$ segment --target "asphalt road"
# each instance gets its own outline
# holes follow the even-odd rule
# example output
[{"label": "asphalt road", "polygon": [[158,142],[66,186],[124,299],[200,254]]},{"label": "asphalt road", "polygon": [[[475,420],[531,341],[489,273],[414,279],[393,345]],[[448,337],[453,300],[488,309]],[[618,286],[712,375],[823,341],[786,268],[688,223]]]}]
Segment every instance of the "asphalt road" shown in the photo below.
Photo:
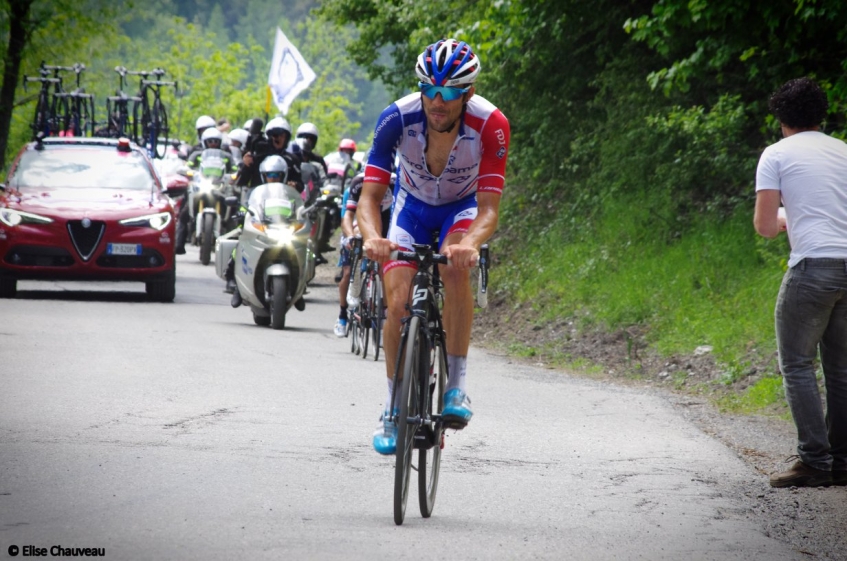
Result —
[{"label": "asphalt road", "polygon": [[378,456],[369,445],[385,393],[383,364],[351,356],[348,342],[331,334],[338,301],[332,266],[322,266],[304,312],[291,311],[284,332],[255,326],[247,308],[232,309],[212,266],[202,267],[193,248],[178,262],[177,298],[173,304],[147,303],[141,284],[20,282],[18,300],[0,300],[0,558],[8,557],[11,546],[45,548],[103,548],[107,559],[507,559],[806,559],[804,555],[765,535],[734,491],[759,476],[720,443],[699,431],[660,397],[524,365],[474,349],[469,359],[469,388],[476,416],[466,430],[448,435],[435,511],[430,520],[419,517],[415,495],[411,497],[404,526],[395,527],[392,516],[393,457]]}]

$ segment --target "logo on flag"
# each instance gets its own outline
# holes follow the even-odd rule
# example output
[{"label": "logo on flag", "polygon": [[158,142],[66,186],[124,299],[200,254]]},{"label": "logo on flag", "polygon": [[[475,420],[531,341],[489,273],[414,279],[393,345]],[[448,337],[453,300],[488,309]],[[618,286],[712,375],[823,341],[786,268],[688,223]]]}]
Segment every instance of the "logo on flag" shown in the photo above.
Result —
[{"label": "logo on flag", "polygon": [[295,98],[314,81],[316,75],[297,49],[288,39],[281,30],[277,28],[275,44],[268,80],[268,84],[278,108],[283,114],[287,114],[289,107]]}]

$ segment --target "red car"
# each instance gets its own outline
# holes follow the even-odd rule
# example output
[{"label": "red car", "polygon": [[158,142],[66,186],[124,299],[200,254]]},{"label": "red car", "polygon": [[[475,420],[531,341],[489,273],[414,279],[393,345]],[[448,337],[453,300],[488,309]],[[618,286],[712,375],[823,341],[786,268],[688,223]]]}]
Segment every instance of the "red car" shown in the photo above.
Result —
[{"label": "red car", "polygon": [[175,215],[173,207],[149,158],[141,148],[124,139],[76,138],[47,138],[27,144],[20,152],[12,165],[6,184],[0,185],[0,298],[15,297],[18,279],[121,280],[145,282],[147,295],[154,301],[169,302],[175,298]]}]

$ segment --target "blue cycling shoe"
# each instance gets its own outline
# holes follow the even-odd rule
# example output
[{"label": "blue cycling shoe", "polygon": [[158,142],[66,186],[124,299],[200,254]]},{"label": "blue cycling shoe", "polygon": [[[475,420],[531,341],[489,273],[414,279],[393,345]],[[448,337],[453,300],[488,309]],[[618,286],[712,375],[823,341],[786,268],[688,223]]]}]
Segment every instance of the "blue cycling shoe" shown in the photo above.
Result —
[{"label": "blue cycling shoe", "polygon": [[[380,418],[380,425],[377,430],[373,433],[373,447],[379,454],[386,455],[395,454],[396,450],[397,428],[396,424],[392,421],[387,420],[388,412],[385,412]],[[394,415],[398,415],[398,411],[395,411]]]},{"label": "blue cycling shoe", "polygon": [[470,399],[460,388],[452,388],[447,391],[444,397],[445,405],[442,413],[442,417],[445,421],[452,422],[458,422],[463,424],[467,424],[473,415],[473,413],[470,408]]}]

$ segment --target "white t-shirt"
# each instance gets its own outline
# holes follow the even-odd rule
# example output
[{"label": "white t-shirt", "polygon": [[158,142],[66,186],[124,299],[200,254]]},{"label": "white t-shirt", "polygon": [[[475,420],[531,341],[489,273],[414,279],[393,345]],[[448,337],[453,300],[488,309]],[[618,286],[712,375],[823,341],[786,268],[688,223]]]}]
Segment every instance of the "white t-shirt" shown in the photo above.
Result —
[{"label": "white t-shirt", "polygon": [[788,266],[792,267],[805,258],[847,258],[847,143],[817,131],[808,131],[794,134],[766,148],[759,161],[756,176],[756,190],[779,190],[787,218],[787,231],[791,248]]}]

